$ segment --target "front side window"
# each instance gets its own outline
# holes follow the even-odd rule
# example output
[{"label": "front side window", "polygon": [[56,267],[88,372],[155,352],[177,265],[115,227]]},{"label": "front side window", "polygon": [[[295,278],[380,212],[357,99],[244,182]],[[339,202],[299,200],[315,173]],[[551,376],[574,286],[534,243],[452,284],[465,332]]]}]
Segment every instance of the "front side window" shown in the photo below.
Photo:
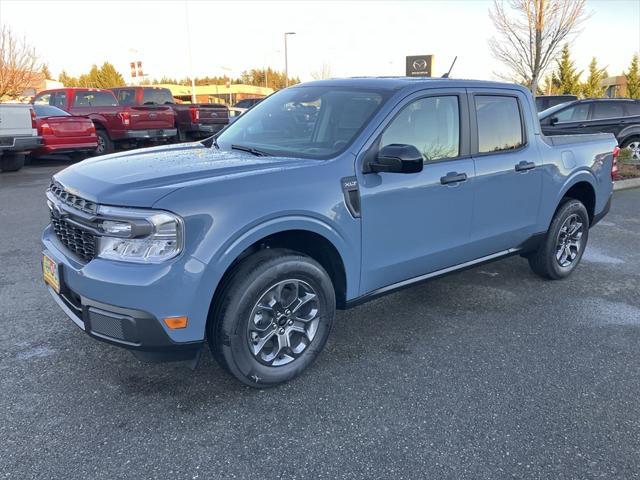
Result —
[{"label": "front side window", "polygon": [[640,114],[640,102],[635,101],[633,102],[629,102],[625,104],[626,110],[626,115],[629,116],[639,116]]},{"label": "front side window", "polygon": [[459,153],[459,138],[460,134],[458,96],[442,96],[440,97],[428,97],[417,100],[404,107],[388,126],[381,137],[380,148],[392,144],[405,144],[415,146],[422,154],[425,162],[457,157]]},{"label": "front side window", "polygon": [[52,99],[51,104],[52,105],[58,108],[62,109],[66,108],[66,92],[62,91],[54,94]]},{"label": "front side window", "polygon": [[613,102],[605,101],[603,102],[594,102],[594,108],[593,112],[592,119],[596,120],[599,119],[618,118],[624,116],[623,107],[622,103],[618,102]]},{"label": "front side window", "polygon": [[117,106],[117,102],[115,97],[112,92],[96,91],[84,91],[75,93],[74,102],[74,107],[79,107],[111,106]]},{"label": "front side window", "polygon": [[585,121],[587,120],[589,111],[589,103],[585,104],[578,104],[563,110],[554,115],[557,119],[558,122],[564,122]]},{"label": "front side window", "polygon": [[229,150],[234,145],[254,148],[269,155],[316,159],[331,158],[348,147],[383,103],[389,92],[382,90],[364,89],[330,86],[302,86],[282,90],[261,102],[241,116],[218,136],[217,143],[222,149]]},{"label": "front side window", "polygon": [[478,135],[478,152],[484,153],[514,150],[524,145],[522,122],[517,98],[505,96],[488,96],[478,95],[474,97],[476,111]]}]

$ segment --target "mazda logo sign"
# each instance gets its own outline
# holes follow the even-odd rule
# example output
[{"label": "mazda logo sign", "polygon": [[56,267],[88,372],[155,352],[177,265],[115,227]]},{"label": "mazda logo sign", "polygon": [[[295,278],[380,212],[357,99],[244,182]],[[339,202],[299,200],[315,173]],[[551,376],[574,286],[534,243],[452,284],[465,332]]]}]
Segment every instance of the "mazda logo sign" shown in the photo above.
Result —
[{"label": "mazda logo sign", "polygon": [[412,67],[413,65],[414,70],[419,71],[423,71],[426,69],[427,65],[427,61],[424,59],[418,59],[413,62]]}]

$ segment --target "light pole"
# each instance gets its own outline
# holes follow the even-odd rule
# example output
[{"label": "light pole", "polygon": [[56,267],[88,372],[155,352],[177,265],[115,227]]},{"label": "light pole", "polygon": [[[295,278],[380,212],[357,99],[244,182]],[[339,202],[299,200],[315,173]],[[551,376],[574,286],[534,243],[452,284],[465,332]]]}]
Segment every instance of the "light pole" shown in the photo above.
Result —
[{"label": "light pole", "polygon": [[284,35],[284,45],[285,67],[285,87],[288,87],[288,61],[287,42],[287,36],[290,35],[294,35],[297,33],[295,32],[285,32]]}]

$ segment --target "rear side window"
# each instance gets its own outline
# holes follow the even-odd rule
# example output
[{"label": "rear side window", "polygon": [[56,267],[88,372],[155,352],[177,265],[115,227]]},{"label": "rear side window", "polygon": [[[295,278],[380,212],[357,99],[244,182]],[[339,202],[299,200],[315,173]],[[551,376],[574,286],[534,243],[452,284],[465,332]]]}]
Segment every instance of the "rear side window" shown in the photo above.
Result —
[{"label": "rear side window", "polygon": [[76,92],[74,99],[74,107],[90,107],[113,106],[117,106],[117,102],[115,96],[111,92],[93,91],[84,91],[80,92]]},{"label": "rear side window", "polygon": [[585,104],[578,104],[558,112],[553,116],[557,118],[558,122],[562,122],[583,121],[587,120],[589,111],[589,104],[587,103]]},{"label": "rear side window", "polygon": [[594,102],[592,118],[593,120],[623,117],[624,115],[623,107],[622,103],[618,102],[610,102],[607,101],[603,102]]},{"label": "rear side window", "polygon": [[626,115],[629,116],[640,116],[640,102],[629,102],[625,104],[626,111]]},{"label": "rear side window", "polygon": [[474,97],[477,118],[478,138],[478,148],[480,153],[484,153],[513,150],[519,148],[524,144],[523,133],[523,127],[518,102],[515,97],[499,96],[488,96],[478,95]]},{"label": "rear side window", "polygon": [[422,153],[424,162],[453,158],[459,156],[459,138],[460,134],[458,96],[442,96],[440,97],[429,97],[416,100],[406,106],[392,121],[381,136],[380,148],[392,144],[400,144],[413,145]]},{"label": "rear side window", "polygon": [[121,89],[116,91],[117,100],[120,105],[127,106],[135,105],[136,101],[135,96],[135,92],[136,93],[134,89]]},{"label": "rear side window", "polygon": [[145,88],[143,91],[143,105],[158,105],[173,104],[174,100],[170,90],[166,89],[154,88]]}]

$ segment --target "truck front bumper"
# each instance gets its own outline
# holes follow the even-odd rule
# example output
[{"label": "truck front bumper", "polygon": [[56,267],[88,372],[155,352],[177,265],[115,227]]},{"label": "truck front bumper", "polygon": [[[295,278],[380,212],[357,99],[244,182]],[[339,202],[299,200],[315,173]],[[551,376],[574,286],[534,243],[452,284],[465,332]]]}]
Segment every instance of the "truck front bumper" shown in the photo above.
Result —
[{"label": "truck front bumper", "polygon": [[[45,254],[57,263],[59,271],[60,292],[47,285],[48,291],[67,316],[87,334],[98,340],[129,349],[140,359],[148,361],[165,361],[192,360],[198,357],[204,343],[204,334],[210,299],[200,302],[196,290],[204,270],[204,265],[196,259],[184,255],[164,264],[140,265],[109,261],[97,258],[85,264],[68,252],[49,225],[43,232],[42,240]],[[176,316],[187,316],[188,324],[186,328],[170,330],[161,319]]]},{"label": "truck front bumper", "polygon": [[156,139],[176,137],[177,133],[177,129],[173,128],[168,129],[155,129],[133,130],[125,130],[125,138],[132,139]]}]

